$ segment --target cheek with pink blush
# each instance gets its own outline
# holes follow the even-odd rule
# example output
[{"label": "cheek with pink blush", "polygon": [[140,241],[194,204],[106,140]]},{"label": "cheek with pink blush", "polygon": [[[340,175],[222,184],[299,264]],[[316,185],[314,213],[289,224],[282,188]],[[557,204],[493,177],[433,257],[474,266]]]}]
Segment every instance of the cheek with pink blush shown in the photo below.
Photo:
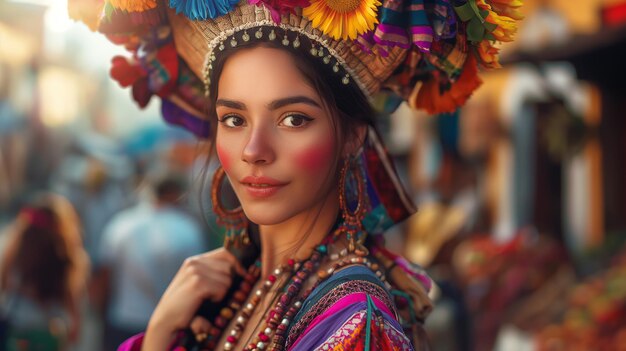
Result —
[{"label": "cheek with pink blush", "polygon": [[331,139],[300,151],[295,154],[293,160],[299,167],[308,172],[315,173],[322,169],[326,169],[331,161],[333,160],[334,153],[336,152],[334,140]]},{"label": "cheek with pink blush", "polygon": [[221,164],[222,168],[227,171],[230,169],[230,157],[228,153],[223,148],[218,145],[216,147],[216,151]]}]

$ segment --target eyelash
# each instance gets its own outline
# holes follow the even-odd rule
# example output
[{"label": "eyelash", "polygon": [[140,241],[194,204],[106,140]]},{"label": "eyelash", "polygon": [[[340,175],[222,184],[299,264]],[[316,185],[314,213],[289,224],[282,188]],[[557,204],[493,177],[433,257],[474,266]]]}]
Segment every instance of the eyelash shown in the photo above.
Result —
[{"label": "eyelash", "polygon": [[219,122],[228,128],[236,128],[241,126],[233,126],[227,125],[227,121],[232,118],[235,117],[240,119],[245,122],[243,118],[237,115],[233,114],[228,114],[226,115],[220,119],[219,118]]},{"label": "eyelash", "polygon": [[[301,128],[310,122],[314,120],[314,119],[309,117],[302,114],[290,114],[281,119],[280,124],[284,124],[283,123],[287,118],[294,117],[301,118],[304,122],[303,124],[299,126],[289,127],[294,129]],[[232,118],[238,118],[245,122],[245,120],[241,117],[235,114],[228,114],[218,120],[219,122],[229,128],[233,128],[242,127],[240,126],[231,126],[227,124],[227,121]]]},{"label": "eyelash", "polygon": [[300,114],[290,114],[281,119],[281,124],[288,118],[292,117],[296,117],[300,118],[304,121],[302,125],[301,126],[289,127],[290,128],[301,128],[310,122],[313,121],[313,118]]}]

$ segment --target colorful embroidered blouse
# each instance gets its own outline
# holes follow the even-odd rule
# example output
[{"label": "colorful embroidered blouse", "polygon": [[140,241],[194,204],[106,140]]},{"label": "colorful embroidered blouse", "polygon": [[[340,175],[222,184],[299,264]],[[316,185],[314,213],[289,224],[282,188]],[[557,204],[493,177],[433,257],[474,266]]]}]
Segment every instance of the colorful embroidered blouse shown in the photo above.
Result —
[{"label": "colorful embroidered blouse", "polygon": [[[360,265],[354,265],[339,271],[315,289],[307,299],[289,327],[285,350],[294,351],[325,350],[414,350],[411,340],[406,336],[401,325],[392,296],[381,280],[369,269]],[[142,334],[128,340],[119,347],[118,351],[141,351]]]}]

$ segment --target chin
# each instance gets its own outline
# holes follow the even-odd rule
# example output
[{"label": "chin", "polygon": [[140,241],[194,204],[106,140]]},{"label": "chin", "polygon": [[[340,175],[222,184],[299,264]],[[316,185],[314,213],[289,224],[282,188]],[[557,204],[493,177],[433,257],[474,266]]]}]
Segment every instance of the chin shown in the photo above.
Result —
[{"label": "chin", "polygon": [[266,226],[279,224],[285,221],[290,217],[285,210],[278,206],[274,206],[267,204],[257,204],[253,205],[243,206],[244,212],[248,220],[258,225],[264,225]]}]

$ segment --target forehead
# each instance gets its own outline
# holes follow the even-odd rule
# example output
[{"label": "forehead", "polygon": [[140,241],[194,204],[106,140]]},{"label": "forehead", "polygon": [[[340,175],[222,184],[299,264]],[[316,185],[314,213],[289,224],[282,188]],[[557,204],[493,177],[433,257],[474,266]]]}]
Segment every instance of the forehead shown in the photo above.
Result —
[{"label": "forehead", "polygon": [[318,95],[297,67],[293,56],[284,50],[261,47],[239,50],[226,60],[218,84],[218,97],[242,100],[263,100],[267,101],[288,95],[305,95],[319,99]]}]

